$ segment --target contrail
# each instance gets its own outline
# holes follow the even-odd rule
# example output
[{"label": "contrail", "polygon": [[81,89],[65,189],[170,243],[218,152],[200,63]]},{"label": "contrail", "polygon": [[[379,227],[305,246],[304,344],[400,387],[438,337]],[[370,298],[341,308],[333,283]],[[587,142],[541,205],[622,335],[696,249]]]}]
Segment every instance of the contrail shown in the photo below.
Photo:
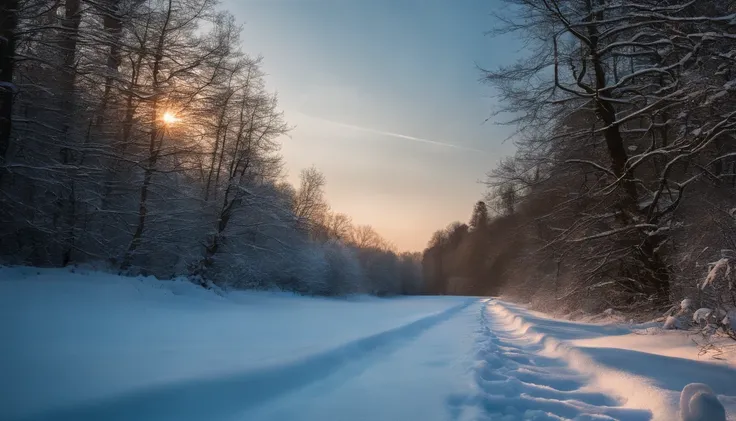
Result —
[{"label": "contrail", "polygon": [[463,150],[477,152],[487,152],[482,150],[453,144],[449,143],[431,140],[402,134],[378,130],[334,121],[318,117],[308,116],[308,117],[320,120],[327,123],[338,126],[351,129],[384,136],[388,136],[408,140],[424,143],[440,146]]}]

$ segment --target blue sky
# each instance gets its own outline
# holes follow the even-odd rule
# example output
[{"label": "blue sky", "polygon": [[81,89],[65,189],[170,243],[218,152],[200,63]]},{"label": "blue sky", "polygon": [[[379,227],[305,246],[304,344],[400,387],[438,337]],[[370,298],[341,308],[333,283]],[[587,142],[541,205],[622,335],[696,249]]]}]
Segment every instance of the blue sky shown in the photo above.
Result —
[{"label": "blue sky", "polygon": [[351,215],[355,223],[372,225],[401,250],[419,251],[424,248],[432,232],[455,220],[467,221],[474,203],[485,193],[480,181],[502,156],[513,153],[512,143],[503,141],[513,129],[485,122],[495,106],[490,89],[478,82],[481,75],[477,66],[490,67],[511,63],[520,45],[512,38],[491,38],[483,35],[495,25],[490,13],[502,3],[492,0],[226,0],[223,5],[245,26],[241,37],[246,53],[263,56],[270,89],[277,90],[287,121],[297,127],[283,140],[282,152],[291,181],[296,182],[300,169],[315,165],[327,176],[326,194],[333,210]]}]

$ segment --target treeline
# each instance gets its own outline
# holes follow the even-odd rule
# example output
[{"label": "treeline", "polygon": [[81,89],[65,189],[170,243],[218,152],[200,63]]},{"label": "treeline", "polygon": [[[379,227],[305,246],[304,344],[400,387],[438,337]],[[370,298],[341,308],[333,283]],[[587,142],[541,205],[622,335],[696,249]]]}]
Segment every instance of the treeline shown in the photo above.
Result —
[{"label": "treeline", "polygon": [[[496,267],[467,287],[443,286],[443,290],[462,293],[490,293],[500,285],[501,293],[553,309],[598,311],[609,308],[629,312],[662,310],[688,296],[707,308],[736,306],[733,274],[723,269],[712,282],[720,288],[706,288],[703,280],[714,262],[735,262],[736,239],[736,3],[730,1],[670,1],[508,0],[498,33],[515,32],[526,41],[526,57],[509,66],[485,72],[485,79],[500,94],[501,114],[518,127],[516,156],[503,161],[489,173],[489,204],[495,211],[486,234],[485,268]],[[458,252],[468,230],[459,225],[437,235],[424,255],[424,269],[434,271],[443,254],[443,271]]]},{"label": "treeline", "polygon": [[93,262],[121,272],[151,274],[163,278],[185,275],[207,282],[238,287],[279,287],[307,293],[326,294],[368,293],[391,294],[417,292],[421,287],[417,256],[396,254],[370,227],[354,227],[346,216],[330,213],[323,197],[324,178],[315,170],[305,170],[298,188],[285,184],[277,139],[290,130],[273,94],[266,89],[259,59],[241,52],[238,26],[231,15],[218,10],[214,0],[7,0],[0,5],[0,255],[3,263],[43,266],[63,266]]},{"label": "treeline", "polygon": [[[497,228],[497,220],[489,217],[488,208],[482,200],[475,204],[468,223],[455,222],[434,233],[423,255],[423,274],[428,291],[435,294],[480,295],[495,295],[499,293],[502,279],[499,275],[504,269],[502,260],[506,246],[498,237],[493,237]],[[492,255],[500,255],[502,259],[493,259]]]}]

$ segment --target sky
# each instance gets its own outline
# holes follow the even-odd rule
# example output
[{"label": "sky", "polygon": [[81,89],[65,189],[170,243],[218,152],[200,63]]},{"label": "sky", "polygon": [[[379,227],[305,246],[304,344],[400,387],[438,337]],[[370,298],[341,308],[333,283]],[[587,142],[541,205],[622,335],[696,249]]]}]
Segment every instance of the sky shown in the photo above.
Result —
[{"label": "sky", "polygon": [[281,110],[294,129],[282,141],[282,153],[290,182],[297,184],[300,170],[315,165],[327,178],[325,193],[332,210],[350,215],[356,224],[369,224],[401,251],[422,251],[433,232],[452,222],[469,220],[474,203],[483,198],[485,174],[505,155],[513,154],[513,144],[506,140],[514,129],[486,121],[497,107],[490,88],[480,83],[481,67],[490,68],[511,63],[519,48],[513,37],[495,38],[484,35],[496,25],[490,13],[502,4],[497,0],[225,0],[223,5],[245,26],[241,35],[245,53],[262,56],[269,88],[278,92]]}]

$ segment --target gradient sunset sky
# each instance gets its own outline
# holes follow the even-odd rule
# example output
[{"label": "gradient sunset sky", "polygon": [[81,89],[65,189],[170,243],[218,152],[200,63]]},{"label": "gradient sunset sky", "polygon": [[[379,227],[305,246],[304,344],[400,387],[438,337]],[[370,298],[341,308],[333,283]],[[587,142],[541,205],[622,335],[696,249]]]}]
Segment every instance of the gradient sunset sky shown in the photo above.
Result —
[{"label": "gradient sunset sky", "polygon": [[511,63],[521,44],[509,36],[492,38],[483,34],[496,25],[490,13],[503,3],[492,0],[226,0],[223,5],[244,25],[242,39],[246,53],[263,56],[270,90],[277,90],[287,122],[297,127],[283,141],[282,151],[290,181],[297,184],[300,169],[315,165],[327,178],[326,195],[333,210],[351,215],[355,224],[369,224],[403,251],[422,251],[433,232],[455,220],[468,221],[474,202],[482,198],[485,188],[479,183],[502,156],[514,153],[511,141],[503,142],[514,129],[485,121],[495,107],[491,89],[478,82],[481,75],[478,66],[489,68]]}]

